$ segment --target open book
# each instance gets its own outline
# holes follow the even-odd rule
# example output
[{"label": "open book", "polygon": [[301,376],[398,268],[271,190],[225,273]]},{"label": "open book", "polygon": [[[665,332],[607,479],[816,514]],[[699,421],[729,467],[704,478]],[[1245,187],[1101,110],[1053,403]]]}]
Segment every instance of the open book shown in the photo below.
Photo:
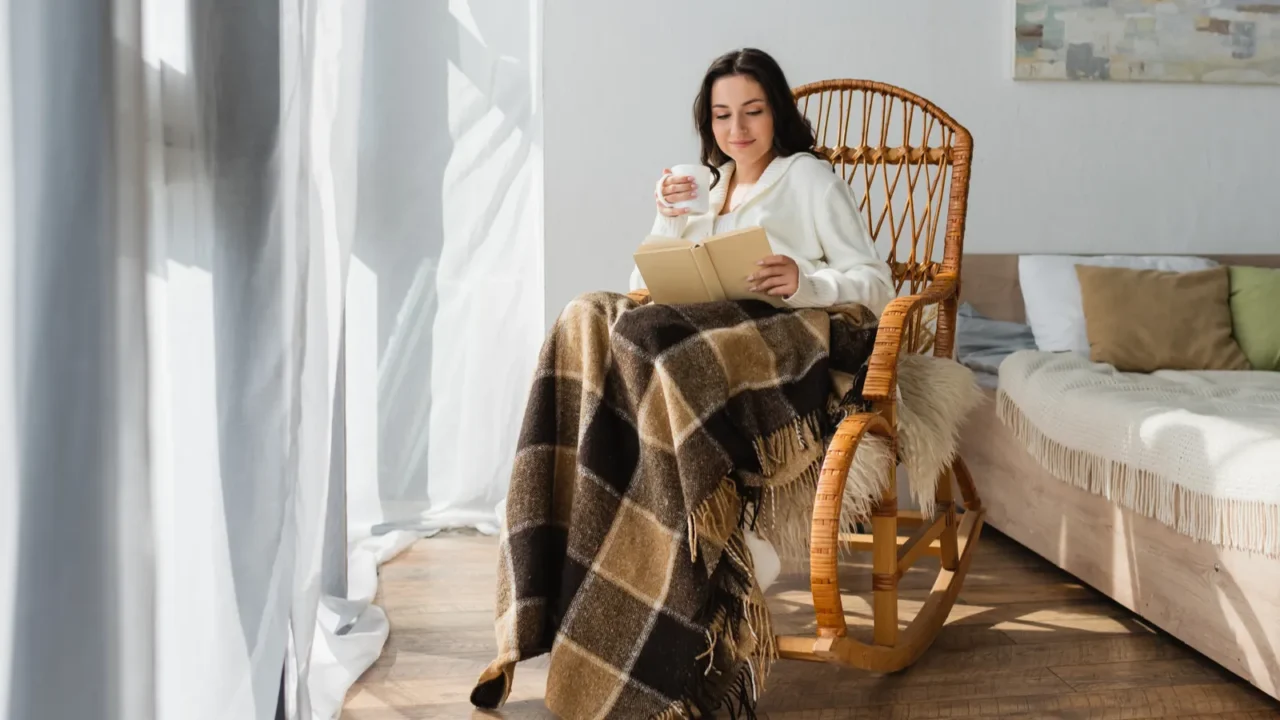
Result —
[{"label": "open book", "polygon": [[780,307],[784,305],[781,298],[764,293],[750,292],[747,276],[760,269],[756,264],[759,260],[774,254],[764,230],[759,227],[750,227],[713,236],[696,243],[683,239],[655,236],[648,237],[633,256],[654,304],[686,304],[724,300],[758,299]]}]

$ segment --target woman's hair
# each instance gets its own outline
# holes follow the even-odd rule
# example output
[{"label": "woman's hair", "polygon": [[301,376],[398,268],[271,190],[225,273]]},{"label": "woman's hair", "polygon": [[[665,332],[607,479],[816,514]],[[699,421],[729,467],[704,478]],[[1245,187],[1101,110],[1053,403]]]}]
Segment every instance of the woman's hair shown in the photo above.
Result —
[{"label": "woman's hair", "polygon": [[803,152],[816,155],[813,128],[794,102],[793,93],[780,66],[770,55],[758,49],[746,48],[729,52],[716,59],[707,70],[693,105],[694,122],[701,139],[701,162],[712,170],[714,187],[721,179],[718,167],[729,159],[717,145],[712,126],[711,94],[715,82],[723,77],[741,75],[754,79],[763,89],[772,114],[774,127],[773,150],[776,156],[784,157]]}]

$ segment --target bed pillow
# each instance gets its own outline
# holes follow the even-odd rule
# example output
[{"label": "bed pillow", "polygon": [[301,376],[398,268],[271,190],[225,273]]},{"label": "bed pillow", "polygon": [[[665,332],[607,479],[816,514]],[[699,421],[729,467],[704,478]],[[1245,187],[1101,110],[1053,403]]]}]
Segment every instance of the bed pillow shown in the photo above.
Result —
[{"label": "bed pillow", "polygon": [[1217,262],[1205,258],[1176,256],[1108,256],[1024,255],[1019,258],[1019,278],[1028,324],[1031,328],[1039,350],[1049,352],[1075,351],[1087,356],[1090,352],[1078,279],[1074,267],[1081,265],[1184,272],[1202,270],[1218,266]]},{"label": "bed pillow", "polygon": [[1108,363],[1121,372],[1153,372],[1157,370],[1250,370],[1250,364],[1233,335],[1230,295],[1230,276],[1226,266],[1191,272],[1171,272],[1156,270],[1078,265],[1075,269],[1079,280],[1092,362]]},{"label": "bed pillow", "polygon": [[1230,302],[1235,337],[1252,366],[1257,370],[1280,371],[1280,322],[1277,318],[1280,314],[1280,269],[1238,266],[1229,268],[1231,281]]}]

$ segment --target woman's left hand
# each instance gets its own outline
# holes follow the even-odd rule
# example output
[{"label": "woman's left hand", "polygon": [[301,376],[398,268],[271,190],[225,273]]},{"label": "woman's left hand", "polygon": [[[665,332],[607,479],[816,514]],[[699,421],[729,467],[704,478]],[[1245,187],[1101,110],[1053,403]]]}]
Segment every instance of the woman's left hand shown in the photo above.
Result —
[{"label": "woman's left hand", "polygon": [[799,268],[794,260],[784,255],[772,255],[758,262],[760,269],[748,276],[749,290],[753,292],[765,292],[770,295],[784,297],[792,295],[798,290]]}]

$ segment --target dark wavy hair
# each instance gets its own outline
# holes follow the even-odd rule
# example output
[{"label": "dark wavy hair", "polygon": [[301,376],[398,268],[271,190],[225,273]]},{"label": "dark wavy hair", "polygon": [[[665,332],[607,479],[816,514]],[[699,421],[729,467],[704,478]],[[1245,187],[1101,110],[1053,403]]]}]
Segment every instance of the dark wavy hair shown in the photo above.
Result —
[{"label": "dark wavy hair", "polygon": [[780,66],[769,54],[754,48],[744,48],[721,55],[711,64],[704,77],[693,106],[694,123],[701,140],[701,163],[709,167],[713,176],[712,188],[721,180],[718,167],[729,160],[716,143],[712,126],[711,94],[715,82],[723,77],[739,75],[751,77],[763,88],[772,115],[774,128],[773,149],[776,156],[784,157],[803,152],[817,156],[812,126],[800,111],[794,100],[792,90]]}]

